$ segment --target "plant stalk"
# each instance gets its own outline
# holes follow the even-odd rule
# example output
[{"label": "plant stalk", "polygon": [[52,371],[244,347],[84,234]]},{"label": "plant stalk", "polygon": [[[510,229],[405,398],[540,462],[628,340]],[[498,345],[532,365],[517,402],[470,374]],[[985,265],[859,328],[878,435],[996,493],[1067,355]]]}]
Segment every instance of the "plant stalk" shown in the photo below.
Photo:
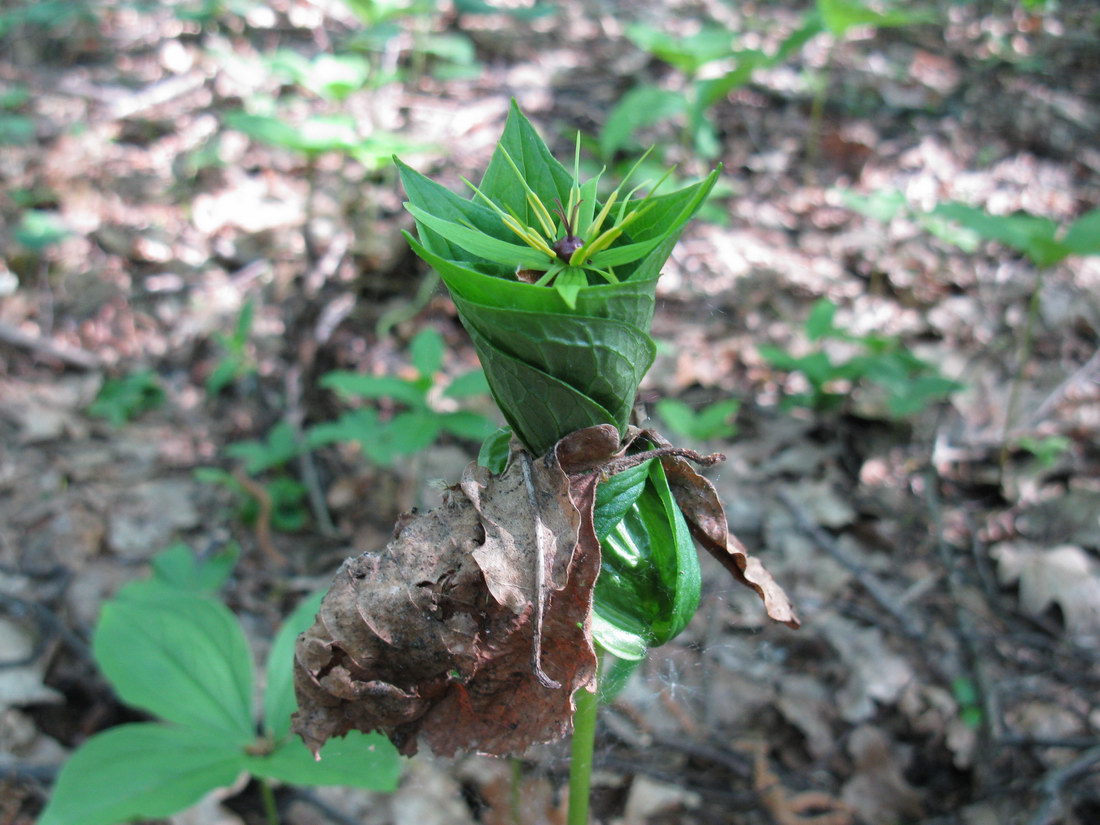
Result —
[{"label": "plant stalk", "polygon": [[597,695],[582,688],[575,693],[576,707],[573,720],[574,731],[572,739],[569,781],[569,797],[567,825],[588,825],[589,796],[590,792],[598,702]]},{"label": "plant stalk", "polygon": [[267,825],[280,825],[280,819],[273,790],[267,780],[261,777],[256,777],[260,791]]}]

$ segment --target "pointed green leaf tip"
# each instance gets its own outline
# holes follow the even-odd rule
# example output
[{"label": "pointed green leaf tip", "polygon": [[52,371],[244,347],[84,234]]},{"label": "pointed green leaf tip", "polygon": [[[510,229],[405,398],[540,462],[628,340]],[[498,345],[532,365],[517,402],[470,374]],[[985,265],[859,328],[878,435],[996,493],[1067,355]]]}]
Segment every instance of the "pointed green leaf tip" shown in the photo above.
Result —
[{"label": "pointed green leaf tip", "polygon": [[[597,198],[598,177],[581,182],[579,135],[569,171],[552,153],[513,100],[499,143],[479,184],[467,181],[471,194],[465,199],[395,159],[420,238],[408,237],[412,249],[440,274],[477,349],[490,388],[511,429],[529,449],[539,455],[572,430],[608,422],[624,433],[639,382],[652,363],[654,348],[648,332],[653,312],[655,283],[682,230],[717,182],[718,168],[701,181],[669,194],[659,194],[669,175],[651,183],[632,181],[644,156],[603,202]],[[619,353],[627,340],[634,362],[623,364]]]}]

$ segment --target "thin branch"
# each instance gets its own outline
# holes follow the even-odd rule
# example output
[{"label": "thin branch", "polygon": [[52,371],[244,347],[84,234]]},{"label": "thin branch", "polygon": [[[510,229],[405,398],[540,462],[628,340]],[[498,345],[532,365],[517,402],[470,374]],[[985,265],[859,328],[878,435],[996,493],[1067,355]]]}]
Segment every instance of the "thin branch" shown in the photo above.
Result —
[{"label": "thin branch", "polygon": [[37,355],[59,361],[67,366],[85,370],[98,370],[104,366],[102,360],[95,354],[85,350],[56,343],[50,339],[31,335],[7,323],[0,322],[0,342],[22,349],[28,350]]}]

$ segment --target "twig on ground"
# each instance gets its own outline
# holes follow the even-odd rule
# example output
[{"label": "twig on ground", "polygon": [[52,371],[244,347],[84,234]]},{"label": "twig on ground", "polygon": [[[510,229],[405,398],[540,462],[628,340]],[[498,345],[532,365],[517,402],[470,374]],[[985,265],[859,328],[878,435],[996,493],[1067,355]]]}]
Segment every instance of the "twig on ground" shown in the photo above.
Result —
[{"label": "twig on ground", "polygon": [[792,515],[798,528],[812,539],[818,547],[826,552],[851,573],[868,594],[888,613],[898,622],[902,634],[911,639],[918,639],[923,636],[922,623],[908,612],[900,607],[898,596],[890,592],[888,588],[875,574],[853,560],[839,546],[832,536],[811,520],[788,492],[781,489],[777,494],[780,501]]},{"label": "twig on ground", "polygon": [[304,293],[307,298],[315,297],[327,281],[336,273],[345,257],[350,246],[350,233],[344,232],[338,232],[331,240],[327,248],[315,265],[306,276],[304,280]]},{"label": "twig on ground", "polygon": [[1077,760],[1046,773],[1039,786],[1045,798],[1028,822],[1028,825],[1051,825],[1061,818],[1063,805],[1061,795],[1067,785],[1100,764],[1100,747],[1096,747],[1082,754]]},{"label": "twig on ground", "polygon": [[233,473],[234,478],[244,490],[255,498],[258,504],[258,510],[254,529],[257,543],[263,553],[279,566],[283,566],[287,563],[287,559],[274,545],[271,534],[271,520],[273,509],[273,502],[267,489],[246,474],[241,468],[236,468]]},{"label": "twig on ground", "polygon": [[[955,626],[960,643],[965,655],[965,666],[976,688],[982,709],[982,725],[980,735],[985,745],[998,743],[1003,735],[1003,720],[1000,707],[999,696],[989,675],[989,665],[983,653],[984,646],[972,615],[965,607],[966,600],[961,592],[958,567],[953,561],[950,547],[944,537],[942,511],[939,495],[940,477],[930,465],[925,472],[925,492],[937,553],[946,574],[946,581],[956,619]],[[988,765],[988,759],[980,762]]]},{"label": "twig on ground", "polygon": [[103,368],[103,363],[98,356],[85,350],[56,343],[50,339],[31,335],[7,323],[0,322],[0,342],[22,349],[28,350],[37,355],[59,361],[67,366],[85,370],[97,370]]}]

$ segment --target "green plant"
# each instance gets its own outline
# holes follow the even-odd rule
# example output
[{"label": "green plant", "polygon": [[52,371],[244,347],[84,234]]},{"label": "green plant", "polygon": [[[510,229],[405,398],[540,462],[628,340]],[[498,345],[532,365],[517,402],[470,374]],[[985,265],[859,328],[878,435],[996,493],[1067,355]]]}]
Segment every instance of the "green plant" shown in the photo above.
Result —
[{"label": "green plant", "polygon": [[304,601],[286,620],[273,641],[267,665],[261,714],[261,734],[257,734],[252,702],[253,657],[239,622],[214,594],[231,573],[236,554],[234,548],[206,560],[196,559],[185,546],[176,545],[153,559],[153,578],[129,584],[103,606],[92,644],[95,660],[122,702],[156,717],[157,721],[124,724],[93,735],[74,752],[63,767],[38,825],[111,825],[139,818],[165,818],[193,804],[210,791],[233,784],[241,773],[251,774],[261,786],[269,823],[278,821],[270,780],[300,785],[349,785],[383,791],[394,789],[400,768],[396,752],[383,736],[356,733],[323,749],[319,762],[288,729],[295,706],[291,660],[295,637],[308,626],[320,602],[320,594]]},{"label": "green plant", "polygon": [[70,236],[71,232],[56,212],[37,210],[28,210],[22,214],[20,221],[14,229],[12,235],[14,240],[32,252],[38,253],[50,246],[59,242]]},{"label": "green plant", "polygon": [[1052,468],[1071,447],[1073,443],[1068,437],[1060,435],[1051,435],[1039,438],[1028,436],[1020,438],[1016,443],[1017,447],[1034,456],[1039,466],[1045,469]]},{"label": "green plant", "polygon": [[980,702],[980,697],[977,686],[972,679],[961,676],[952,680],[951,686],[954,697],[959,706],[959,717],[968,728],[977,729],[981,727],[985,718]]},{"label": "green plant", "polygon": [[144,369],[116,378],[110,378],[105,381],[95,399],[85,412],[91,416],[104,419],[115,426],[120,426],[135,417],[164,403],[165,395],[159,379],[152,369]]},{"label": "green plant", "polygon": [[33,141],[35,134],[35,123],[30,117],[8,110],[16,110],[25,104],[30,95],[29,91],[26,86],[14,85],[0,91],[0,145],[24,145]]},{"label": "green plant", "polygon": [[362,136],[355,118],[345,115],[318,115],[310,117],[294,126],[278,114],[259,114],[237,111],[226,113],[223,117],[224,125],[263,143],[303,154],[312,164],[321,154],[338,153],[352,157],[371,171],[383,166],[394,151],[408,151],[412,148],[410,142],[392,134],[377,132]]},{"label": "green plant", "polygon": [[[239,502],[237,516],[245,523],[254,523],[265,507],[269,510],[268,517],[273,528],[286,532],[300,530],[309,519],[305,503],[307,489],[301,482],[279,471],[304,450],[290,424],[284,421],[274,426],[263,440],[249,440],[231,443],[224,448],[226,455],[241,461],[243,465],[238,472],[232,472],[216,467],[203,467],[195,469],[195,477],[200,481],[221,486],[236,494]],[[260,475],[277,470],[273,477],[260,481]]]},{"label": "green plant", "polygon": [[249,299],[242,306],[237,318],[233,331],[230,335],[215,334],[215,339],[224,352],[207,378],[205,387],[209,396],[217,396],[228,386],[255,372],[256,366],[248,351],[248,340],[253,325],[255,305],[253,300]]},{"label": "green plant", "polygon": [[1065,228],[1051,219],[1022,212],[1006,215],[993,215],[979,208],[955,202],[940,203],[930,214],[954,222],[983,239],[998,242],[1024,255],[1039,268],[1050,267],[1073,255],[1100,255],[1100,207],[1084,214]]},{"label": "green plant", "polygon": [[[825,298],[815,303],[805,324],[806,338],[818,345],[807,354],[799,356],[772,346],[759,347],[760,355],[776,368],[801,374],[809,385],[809,392],[790,396],[785,399],[785,406],[805,406],[820,413],[836,410],[850,398],[853,391],[861,385],[868,385],[884,395],[887,411],[894,419],[909,416],[961,389],[962,385],[944,377],[931,365],[912,354],[898,339],[874,335],[854,336],[834,326],[836,306]],[[824,342],[831,340],[854,344],[863,349],[863,353],[837,362],[825,351]]]},{"label": "green plant", "polygon": [[812,83],[814,91],[811,107],[810,126],[807,136],[807,171],[812,172],[819,156],[825,104],[828,93],[836,48],[852,31],[859,29],[877,29],[901,27],[931,21],[930,15],[922,10],[912,10],[899,5],[891,5],[880,11],[859,0],[815,0],[815,8],[807,17],[807,26],[817,25],[830,36],[830,43],[824,65],[818,72]]},{"label": "green plant", "polygon": [[714,402],[698,410],[677,399],[661,399],[654,405],[658,415],[672,431],[684,437],[697,441],[704,441],[717,438],[731,438],[737,431],[737,427],[732,421],[742,405],[738,399],[727,399]]},{"label": "green plant", "polygon": [[[568,433],[606,423],[623,434],[639,381],[652,362],[656,348],[648,335],[657,277],[680,232],[716,183],[717,169],[701,182],[668,195],[621,196],[625,178],[602,205],[597,198],[598,176],[583,183],[579,180],[579,139],[572,175],[555,159],[526,119],[514,105],[501,140],[472,200],[464,200],[401,163],[399,167],[420,238],[407,237],[412,248],[442,276],[477,349],[494,396],[512,430],[535,456],[543,454]],[[594,591],[592,637],[610,658],[639,663],[648,648],[676,636],[693,614],[699,598],[698,566],[689,534],[660,462],[651,460],[606,479],[599,489],[594,518],[605,566]],[[596,700],[579,691],[576,708],[569,823],[587,822],[587,795]],[[483,446],[482,459],[499,466],[506,434],[498,433]]]},{"label": "green plant", "polygon": [[[720,26],[707,25],[691,36],[679,38],[663,30],[641,24],[633,24],[627,28],[627,35],[637,46],[682,72],[686,77],[686,93],[643,84],[628,91],[611,111],[600,133],[599,146],[601,156],[608,161],[620,149],[626,147],[637,130],[681,115],[685,116],[685,137],[700,157],[713,158],[720,154],[715,126],[707,119],[706,112],[733,90],[750,83],[754,72],[780,64],[821,30],[816,20],[809,20],[793,33],[770,55],[756,49],[739,49],[734,44],[736,34]],[[706,68],[714,64],[732,64],[718,77],[700,77]]]},{"label": "green plant", "polygon": [[[597,661],[603,652],[606,699],[653,646],[665,643],[685,627],[699,603],[700,575],[692,535],[740,580],[764,596],[768,614],[797,627],[797,619],[778,586],[728,537],[725,514],[712,486],[688,464],[719,460],[668,444],[658,433],[627,427],[632,401],[656,348],[649,334],[657,278],[681,231],[714,186],[719,170],[675,193],[621,196],[624,181],[601,204],[595,179],[581,182],[576,151],[572,173],[557,161],[515,104],[487,169],[469,201],[398,163],[420,239],[408,235],[409,244],[444,280],[481,360],[487,382],[515,437],[505,449],[506,432],[497,432],[484,443],[481,457],[495,469],[470,465],[438,509],[402,518],[385,550],[346,561],[321,605],[329,621],[315,623],[298,641],[295,682],[303,711],[294,727],[312,748],[351,730],[385,730],[404,753],[414,753],[421,738],[443,756],[466,748],[505,755],[574,730],[568,823],[585,824],[595,724]],[[387,700],[359,701],[360,689]],[[339,670],[347,659],[357,662],[355,674]]]},{"label": "green plant", "polygon": [[482,370],[476,369],[458,376],[440,390],[435,381],[443,362],[445,346],[441,334],[429,328],[420,331],[411,341],[409,351],[417,377],[408,379],[393,375],[377,376],[345,371],[330,372],[321,379],[321,386],[335,391],[345,398],[378,401],[383,400],[398,409],[387,419],[374,407],[360,407],[345,414],[335,421],[316,424],[308,430],[307,439],[309,446],[315,447],[338,442],[355,442],[372,462],[381,466],[391,466],[399,457],[416,453],[428,447],[444,432],[466,439],[478,441],[487,437],[495,428],[495,424],[479,413],[466,409],[453,409],[457,402],[471,400],[489,390]]}]

